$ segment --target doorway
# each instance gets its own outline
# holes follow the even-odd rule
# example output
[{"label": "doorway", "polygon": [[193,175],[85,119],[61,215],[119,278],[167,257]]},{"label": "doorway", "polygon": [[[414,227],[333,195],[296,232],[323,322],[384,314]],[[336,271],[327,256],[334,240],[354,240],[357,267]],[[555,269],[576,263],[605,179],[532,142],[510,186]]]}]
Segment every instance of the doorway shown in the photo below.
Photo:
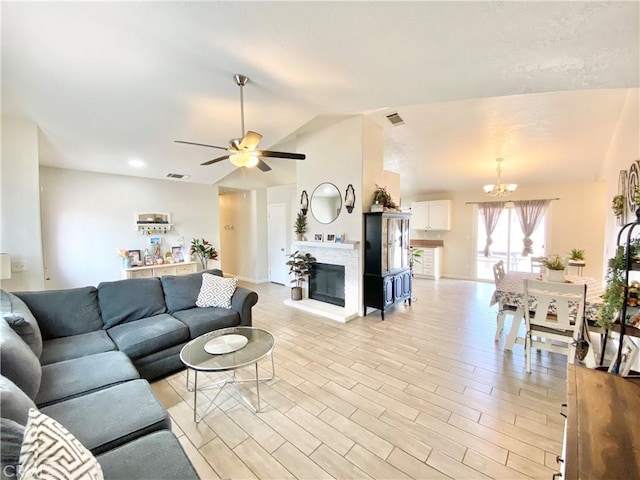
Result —
[{"label": "doorway", "polygon": [[286,257],[286,206],[283,202],[282,204],[271,204],[267,206],[268,210],[268,261],[269,281],[283,285],[287,282]]},{"label": "doorway", "polygon": [[491,237],[493,242],[490,247],[489,256],[484,256],[483,252],[486,240],[485,226],[478,209],[476,209],[476,280],[494,280],[492,267],[497,261],[502,260],[506,271],[531,271],[531,256],[545,256],[545,243],[547,227],[547,213],[544,214],[538,226],[531,236],[533,253],[525,257],[522,256],[524,235],[513,206],[505,206],[500,216],[496,227]]}]

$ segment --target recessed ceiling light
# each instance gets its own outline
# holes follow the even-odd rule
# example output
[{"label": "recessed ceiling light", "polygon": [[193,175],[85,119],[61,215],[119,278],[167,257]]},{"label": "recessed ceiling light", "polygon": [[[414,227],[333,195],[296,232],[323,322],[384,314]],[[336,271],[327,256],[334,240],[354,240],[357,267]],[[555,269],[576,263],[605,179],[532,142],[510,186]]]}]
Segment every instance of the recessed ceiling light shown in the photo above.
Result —
[{"label": "recessed ceiling light", "polygon": [[145,166],[147,164],[141,160],[137,159],[133,159],[128,161],[129,165],[135,168],[141,168]]}]

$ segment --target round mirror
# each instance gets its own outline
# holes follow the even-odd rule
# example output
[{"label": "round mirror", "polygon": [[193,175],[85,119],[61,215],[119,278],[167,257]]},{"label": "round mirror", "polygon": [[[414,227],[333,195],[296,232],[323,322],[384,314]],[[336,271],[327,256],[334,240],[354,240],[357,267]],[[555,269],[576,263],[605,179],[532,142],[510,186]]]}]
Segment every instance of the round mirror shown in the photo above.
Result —
[{"label": "round mirror", "polygon": [[312,194],[310,207],[313,216],[319,223],[328,224],[334,221],[339,215],[342,205],[342,200],[341,195],[337,187],[330,183],[322,183],[316,187]]}]

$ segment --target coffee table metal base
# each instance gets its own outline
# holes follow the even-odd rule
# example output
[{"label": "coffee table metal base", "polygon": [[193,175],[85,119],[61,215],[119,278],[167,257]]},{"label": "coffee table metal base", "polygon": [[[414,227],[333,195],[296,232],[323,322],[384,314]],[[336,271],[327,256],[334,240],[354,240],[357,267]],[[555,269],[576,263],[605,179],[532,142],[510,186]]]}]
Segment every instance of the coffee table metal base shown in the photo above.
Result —
[{"label": "coffee table metal base", "polygon": [[[192,385],[189,379],[191,368],[187,367],[187,377],[186,382],[187,390],[194,393],[194,422],[198,423],[202,420],[215,404],[215,401],[224,388],[228,385],[239,395],[239,399],[248,407],[256,413],[261,412],[260,396],[259,385],[261,381],[267,381],[272,380],[275,376],[275,369],[274,365],[273,352],[270,353],[272,369],[270,377],[259,377],[258,366],[258,362],[254,363],[255,369],[255,379],[240,380],[236,379],[236,371],[233,369],[231,378],[215,382],[208,383],[198,388],[198,370],[194,370],[194,379]],[[218,390],[214,397],[209,402],[209,404],[202,415],[198,419],[197,410],[197,391],[213,389],[218,387]],[[251,383],[255,381],[257,401],[257,405],[255,405],[236,387],[235,383]]]}]

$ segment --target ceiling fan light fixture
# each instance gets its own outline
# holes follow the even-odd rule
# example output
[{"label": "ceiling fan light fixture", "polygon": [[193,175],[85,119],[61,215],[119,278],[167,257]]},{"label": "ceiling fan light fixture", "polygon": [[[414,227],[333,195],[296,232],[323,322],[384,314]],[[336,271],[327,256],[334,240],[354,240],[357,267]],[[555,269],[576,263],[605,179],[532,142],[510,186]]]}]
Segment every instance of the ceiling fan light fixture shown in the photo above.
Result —
[{"label": "ceiling fan light fixture", "polygon": [[489,196],[495,197],[498,196],[506,196],[511,194],[516,191],[518,184],[511,184],[501,183],[501,162],[504,160],[501,158],[497,158],[496,160],[498,164],[497,168],[498,180],[497,184],[488,184],[483,187],[485,193]]},{"label": "ceiling fan light fixture", "polygon": [[231,163],[239,167],[248,167],[248,168],[256,166],[258,164],[259,158],[255,156],[248,152],[239,152],[229,156]]}]

